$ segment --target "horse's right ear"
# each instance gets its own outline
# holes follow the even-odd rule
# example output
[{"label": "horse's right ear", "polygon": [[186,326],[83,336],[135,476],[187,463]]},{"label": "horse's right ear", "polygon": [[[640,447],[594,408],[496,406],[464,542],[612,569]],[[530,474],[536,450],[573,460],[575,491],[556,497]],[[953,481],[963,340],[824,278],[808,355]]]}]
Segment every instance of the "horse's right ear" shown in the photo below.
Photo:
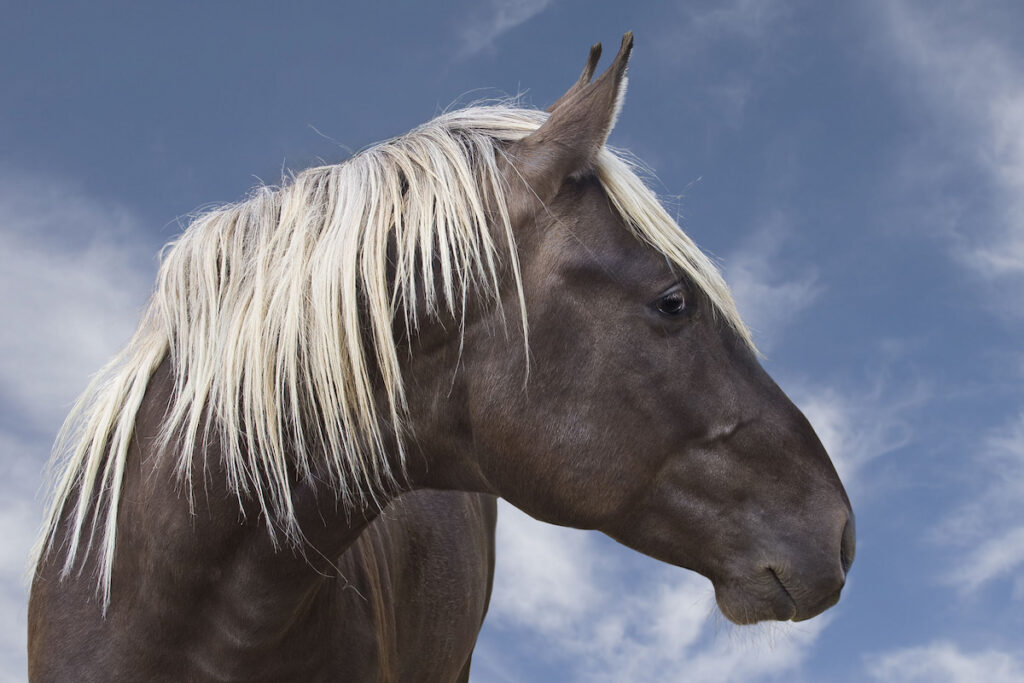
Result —
[{"label": "horse's right ear", "polygon": [[601,53],[601,44],[596,44],[591,49],[588,61],[579,80],[548,110],[551,114],[547,121],[533,133],[510,146],[507,152],[515,172],[526,186],[526,190],[545,203],[554,198],[566,177],[584,172],[590,168],[613,127],[623,100],[627,83],[626,70],[633,43],[633,33],[627,32],[623,37],[619,52],[607,70],[595,80],[591,80]]}]

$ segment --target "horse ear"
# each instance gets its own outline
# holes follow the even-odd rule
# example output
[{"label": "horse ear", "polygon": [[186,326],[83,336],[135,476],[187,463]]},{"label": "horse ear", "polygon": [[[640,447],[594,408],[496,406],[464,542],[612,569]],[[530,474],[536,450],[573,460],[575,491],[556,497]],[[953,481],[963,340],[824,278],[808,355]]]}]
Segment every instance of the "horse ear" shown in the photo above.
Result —
[{"label": "horse ear", "polygon": [[623,37],[620,49],[613,62],[604,73],[591,82],[601,51],[600,43],[591,47],[587,63],[578,81],[548,109],[551,115],[535,132],[510,146],[508,153],[517,173],[535,196],[543,202],[552,200],[566,177],[586,171],[590,167],[613,127],[623,100],[627,81],[626,70],[633,43],[633,32],[627,32]]},{"label": "horse ear", "polygon": [[587,62],[582,73],[578,80],[570,89],[545,110],[551,113],[568,99],[590,84],[602,53],[602,43],[596,43],[591,46]]}]

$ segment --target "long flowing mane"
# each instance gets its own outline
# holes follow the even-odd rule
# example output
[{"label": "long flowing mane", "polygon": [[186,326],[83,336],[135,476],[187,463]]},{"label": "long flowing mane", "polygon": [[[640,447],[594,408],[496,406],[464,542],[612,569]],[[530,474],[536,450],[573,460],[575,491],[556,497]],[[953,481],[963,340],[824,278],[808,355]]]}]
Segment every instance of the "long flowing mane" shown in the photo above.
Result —
[{"label": "long flowing mane", "polygon": [[[397,480],[385,450],[385,431],[397,435],[397,463],[404,463],[405,403],[394,325],[397,319],[416,330],[419,311],[462,317],[469,296],[496,299],[500,276],[513,278],[519,295],[525,339],[527,324],[516,246],[507,208],[501,160],[507,145],[532,133],[548,118],[544,112],[502,104],[451,111],[397,138],[373,146],[342,163],[305,170],[281,188],[259,187],[247,200],[201,214],[165,252],[152,299],[127,347],[94,378],[69,415],[54,448],[55,483],[37,557],[52,551],[64,513],[72,523],[62,546],[65,576],[99,543],[98,587],[107,604],[124,468],[138,412],[153,372],[168,358],[174,379],[173,399],[162,428],[160,457],[173,457],[191,502],[195,449],[215,437],[220,445],[228,485],[239,499],[258,503],[270,534],[298,543],[301,534],[291,504],[295,480],[329,485],[346,507],[372,503]],[[614,206],[637,237],[661,252],[701,288],[722,318],[750,344],[750,336],[716,267],[678,227],[624,157],[605,147],[593,168]]]}]

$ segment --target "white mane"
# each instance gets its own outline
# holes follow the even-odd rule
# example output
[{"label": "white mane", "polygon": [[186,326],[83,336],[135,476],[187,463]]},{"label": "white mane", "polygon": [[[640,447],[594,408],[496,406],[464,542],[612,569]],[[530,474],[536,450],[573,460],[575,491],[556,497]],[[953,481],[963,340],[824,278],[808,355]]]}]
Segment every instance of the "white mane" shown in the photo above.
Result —
[{"label": "white mane", "polygon": [[[415,330],[418,307],[432,315],[446,311],[460,319],[469,296],[496,298],[502,263],[515,280],[524,307],[516,246],[505,204],[506,191],[498,165],[505,146],[535,131],[548,117],[542,112],[502,105],[473,107],[444,114],[402,136],[371,147],[340,164],[305,170],[282,188],[258,188],[247,200],[200,215],[165,252],[152,299],[130,344],[98,374],[76,404],[58,437],[53,466],[58,473],[37,557],[51,551],[63,510],[72,515],[63,570],[66,576],[90,550],[95,537],[101,545],[99,588],[108,604],[118,505],[132,430],[150,378],[166,357],[174,376],[174,398],[163,427],[163,457],[176,457],[177,471],[191,496],[195,448],[212,437],[218,439],[229,486],[239,498],[258,502],[270,530],[296,542],[300,536],[292,506],[293,478],[326,481],[348,507],[374,501],[394,483],[381,424],[399,435],[397,461],[404,464],[402,446],[406,406],[392,323],[400,315]],[[750,336],[717,269],[680,229],[624,159],[603,148],[595,170],[613,204],[637,236],[667,256],[704,291],[718,312],[749,344]],[[374,399],[374,387],[383,384],[386,400]],[[490,215],[485,206],[487,196],[496,199]]]}]

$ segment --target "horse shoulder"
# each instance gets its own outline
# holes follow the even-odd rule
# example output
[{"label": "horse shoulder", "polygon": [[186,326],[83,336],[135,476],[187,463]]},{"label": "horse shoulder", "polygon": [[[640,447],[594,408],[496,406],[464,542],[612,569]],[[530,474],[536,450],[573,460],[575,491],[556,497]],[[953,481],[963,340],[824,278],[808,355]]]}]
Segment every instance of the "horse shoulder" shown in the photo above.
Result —
[{"label": "horse shoulder", "polygon": [[338,662],[348,675],[357,676],[368,672],[350,670],[354,664],[379,672],[379,680],[422,681],[462,681],[486,613],[493,583],[496,504],[493,496],[452,491],[416,490],[396,498],[339,559],[337,579],[330,584],[336,651],[361,649],[364,653],[359,662]]}]

